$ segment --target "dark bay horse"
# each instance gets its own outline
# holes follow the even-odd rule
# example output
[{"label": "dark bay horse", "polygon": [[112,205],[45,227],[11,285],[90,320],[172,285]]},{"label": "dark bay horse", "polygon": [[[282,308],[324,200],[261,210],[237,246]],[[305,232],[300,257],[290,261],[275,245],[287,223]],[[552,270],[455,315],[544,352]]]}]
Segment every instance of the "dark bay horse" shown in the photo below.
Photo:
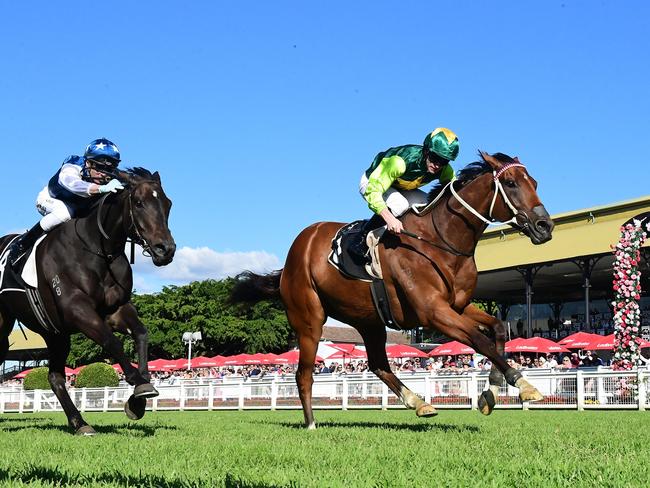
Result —
[{"label": "dark bay horse", "polygon": [[[464,343],[490,359],[493,364],[489,379],[490,388],[481,394],[478,405],[483,414],[491,413],[504,377],[508,383],[519,388],[521,399],[525,401],[542,400],[542,395],[514,369],[509,367],[504,359],[505,328],[499,320],[476,307],[470,301],[477,282],[477,270],[474,258],[475,248],[488,223],[494,220],[509,223],[528,236],[535,245],[551,240],[554,225],[536,192],[537,183],[518,160],[501,153],[491,155],[481,152],[481,161],[469,165],[459,173],[456,181],[445,187],[436,186],[430,193],[430,205],[419,213],[409,212],[401,218],[405,230],[420,237],[386,234],[378,248],[383,274],[395,320],[403,330],[420,326],[436,329],[450,338]],[[412,392],[391,372],[385,351],[386,331],[373,305],[369,283],[348,279],[327,261],[333,237],[344,223],[320,222],[305,228],[293,242],[283,269],[267,276],[246,272],[238,277],[231,297],[234,302],[252,302],[279,295],[284,303],[289,321],[298,336],[300,356],[296,377],[306,425],[315,428],[312,406],[313,365],[324,322],[327,316],[352,325],[360,332],[367,350],[369,368],[410,408],[415,409],[418,416],[431,416],[438,412]]]},{"label": "dark bay horse", "polygon": [[[130,301],[132,289],[132,269],[124,252],[127,238],[131,238],[150,254],[155,265],[164,266],[172,261],[176,246],[168,226],[168,218],[172,203],[163,190],[158,172],[152,173],[142,168],[135,168],[125,171],[117,171],[114,176],[124,184],[125,189],[115,194],[109,193],[84,214],[53,229],[38,247],[36,254],[38,286],[45,308],[56,330],[43,328],[34,315],[24,292],[7,291],[0,294],[0,362],[4,361],[9,346],[8,337],[16,319],[44,337],[49,353],[49,382],[64,410],[70,426],[77,434],[92,435],[96,431],[85,422],[66,390],[64,368],[70,349],[70,334],[81,332],[101,346],[121,365],[128,383],[135,386],[133,395],[125,405],[126,414],[133,419],[141,418],[144,414],[147,398],[159,394],[150,383],[147,368],[147,333]],[[114,334],[113,329],[130,333],[136,341],[140,362],[138,370],[132,366],[124,351],[122,343]],[[4,250],[15,235],[0,238],[0,251]]]}]

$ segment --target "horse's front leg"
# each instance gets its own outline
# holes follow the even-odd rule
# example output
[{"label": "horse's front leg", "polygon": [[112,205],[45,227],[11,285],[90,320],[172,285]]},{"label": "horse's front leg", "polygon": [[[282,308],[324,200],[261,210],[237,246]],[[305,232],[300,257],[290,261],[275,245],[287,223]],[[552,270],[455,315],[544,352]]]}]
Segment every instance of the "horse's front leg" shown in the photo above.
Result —
[{"label": "horse's front leg", "polygon": [[[469,304],[463,311],[462,316],[471,320],[478,325],[479,329],[484,333],[490,332],[493,337],[498,354],[503,358],[505,351],[505,341],[506,337],[505,328],[503,322],[472,304]],[[485,415],[491,414],[498,398],[500,387],[503,385],[505,377],[493,362],[490,372],[489,379],[489,388],[483,391],[479,397],[478,402],[479,411]]]},{"label": "horse's front leg", "polygon": [[[542,394],[522,376],[520,372],[508,365],[502,355],[497,349],[497,345],[475,326],[475,320],[467,316],[458,314],[443,300],[439,298],[432,303],[428,313],[420,318],[420,323],[426,326],[434,327],[447,336],[472,347],[478,352],[488,358],[505,377],[507,383],[519,389],[519,396],[522,401],[538,401],[543,399]],[[500,378],[494,377],[495,384]]]},{"label": "horse's front leg", "polygon": [[90,425],[85,422],[80,413],[72,401],[66,388],[65,365],[70,349],[70,336],[65,334],[56,334],[45,338],[49,354],[49,370],[48,379],[52,390],[55,394],[61,405],[67,417],[69,426],[73,429],[77,435],[83,435],[87,436],[96,434],[96,432]]},{"label": "horse's front leg", "polygon": [[98,344],[116,360],[122,368],[127,382],[135,386],[133,394],[125,406],[125,412],[130,419],[137,420],[143,416],[146,405],[146,398],[156,397],[159,393],[130,362],[124,351],[122,342],[116,337],[111,329],[101,317],[97,314],[89,297],[83,294],[78,294],[75,298],[76,307],[68,307],[69,311],[65,317],[67,322],[75,327],[89,338]]},{"label": "horse's front leg", "polygon": [[150,374],[148,368],[148,334],[144,325],[140,320],[138,316],[137,311],[132,303],[128,302],[122,306],[113,314],[107,317],[106,322],[113,330],[128,334],[133,338],[136,348],[138,356],[138,369],[142,377],[150,382]]}]

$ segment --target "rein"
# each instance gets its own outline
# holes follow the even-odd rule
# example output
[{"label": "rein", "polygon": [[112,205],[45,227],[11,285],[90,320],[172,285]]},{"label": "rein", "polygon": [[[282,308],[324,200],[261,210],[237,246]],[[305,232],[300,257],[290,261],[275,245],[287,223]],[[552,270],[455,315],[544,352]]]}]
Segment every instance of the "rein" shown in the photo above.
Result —
[{"label": "rein", "polygon": [[[132,227],[135,232],[136,238],[131,238],[131,241],[141,246],[142,250],[142,254],[146,257],[151,257],[150,247],[142,236],[141,232],[138,227],[133,215],[132,194],[130,191],[128,195],[129,211],[129,216],[132,224],[126,229],[127,236]],[[111,193],[107,193],[99,200],[97,215],[97,224],[101,235],[108,241],[110,238],[104,229],[101,216],[104,203]],[[86,249],[86,250],[111,262],[115,259],[112,255],[105,255]]]},{"label": "rein", "polygon": [[[449,182],[440,192],[436,198],[424,208],[421,212],[415,209],[416,213],[421,216],[429,212],[443,196],[448,187],[451,193],[462,206],[487,225],[495,224],[495,220],[492,216],[494,206],[499,194],[501,194],[502,198],[513,214],[512,218],[502,223],[507,224],[511,224],[516,223],[516,218],[519,213],[507,196],[500,180],[500,176],[509,169],[515,167],[519,167],[526,168],[522,163],[510,163],[503,166],[497,171],[493,170],[493,180],[495,187],[487,218],[484,217],[463,199],[456,191],[453,185],[453,181]],[[466,253],[456,250],[448,243],[444,239],[435,222],[432,217],[434,228],[446,246],[442,246],[417,234],[404,230],[400,233],[416,239],[457,256],[472,257],[474,253]]]}]

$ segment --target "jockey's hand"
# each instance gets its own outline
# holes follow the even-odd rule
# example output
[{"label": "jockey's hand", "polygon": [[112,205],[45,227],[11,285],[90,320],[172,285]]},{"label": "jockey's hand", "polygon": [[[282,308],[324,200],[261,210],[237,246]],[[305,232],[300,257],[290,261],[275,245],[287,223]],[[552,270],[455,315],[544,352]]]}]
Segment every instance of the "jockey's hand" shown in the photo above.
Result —
[{"label": "jockey's hand", "polygon": [[404,230],[401,221],[396,218],[390,211],[388,208],[385,208],[380,214],[386,222],[387,226],[387,230],[392,233],[398,234]]},{"label": "jockey's hand", "polygon": [[115,193],[119,190],[123,190],[124,188],[122,184],[119,180],[115,179],[110,180],[107,184],[99,186],[98,189],[99,193],[108,193],[110,192]]}]

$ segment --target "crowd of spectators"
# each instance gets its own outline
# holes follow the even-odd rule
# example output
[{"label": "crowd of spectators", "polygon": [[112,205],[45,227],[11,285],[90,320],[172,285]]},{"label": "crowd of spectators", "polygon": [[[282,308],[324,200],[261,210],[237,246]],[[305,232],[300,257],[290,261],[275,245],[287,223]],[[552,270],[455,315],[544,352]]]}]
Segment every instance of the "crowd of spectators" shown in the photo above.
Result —
[{"label": "crowd of spectators", "polygon": [[[291,378],[295,376],[297,365],[245,365],[162,372],[150,372],[153,385],[173,385],[185,380],[220,379],[232,376],[248,380],[261,379],[266,377]],[[476,355],[459,355],[457,356],[442,356],[434,357],[390,360],[389,364],[393,372],[420,372],[435,371],[441,374],[460,374],[478,371],[489,371],[492,365],[486,357],[477,361]],[[596,367],[606,365],[596,352],[587,350],[582,353],[574,352],[560,355],[552,354],[510,354],[506,362],[515,369],[538,368],[561,370],[582,367]],[[337,375],[362,373],[368,370],[368,360],[353,360],[344,362],[319,362],[314,367],[314,375],[332,374]],[[2,386],[18,386],[22,384],[21,379],[11,379],[2,383]],[[67,386],[74,386],[76,376],[72,375],[67,377]],[[650,359],[645,362],[650,368]],[[121,374],[119,379],[124,380]]]}]

